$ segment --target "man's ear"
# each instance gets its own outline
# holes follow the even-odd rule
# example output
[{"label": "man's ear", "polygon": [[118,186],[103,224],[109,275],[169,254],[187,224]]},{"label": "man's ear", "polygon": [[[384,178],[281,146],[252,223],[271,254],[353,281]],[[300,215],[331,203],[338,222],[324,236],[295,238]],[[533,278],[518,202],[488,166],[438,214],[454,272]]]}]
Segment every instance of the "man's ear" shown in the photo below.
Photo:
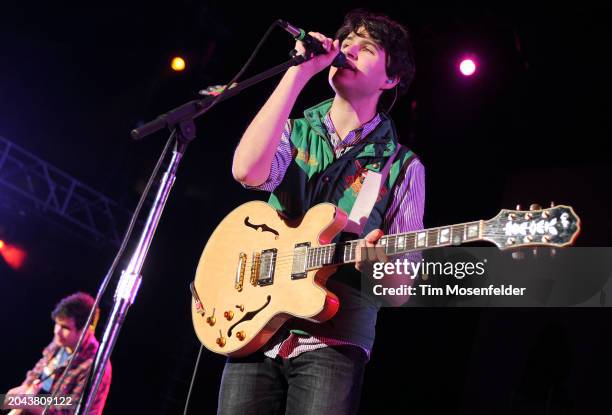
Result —
[{"label": "man's ear", "polygon": [[400,78],[398,77],[392,77],[394,78],[389,78],[385,80],[381,89],[386,90],[388,90],[396,87],[400,81]]}]

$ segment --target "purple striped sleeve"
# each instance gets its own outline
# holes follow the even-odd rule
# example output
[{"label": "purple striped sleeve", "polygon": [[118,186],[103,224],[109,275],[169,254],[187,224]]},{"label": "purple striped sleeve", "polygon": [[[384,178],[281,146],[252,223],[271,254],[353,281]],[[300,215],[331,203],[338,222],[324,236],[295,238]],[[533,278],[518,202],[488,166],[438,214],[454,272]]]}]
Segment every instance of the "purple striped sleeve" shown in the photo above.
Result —
[{"label": "purple striped sleeve", "polygon": [[[406,170],[404,178],[400,186],[395,187],[392,203],[386,214],[385,221],[388,225],[385,234],[404,233],[424,229],[423,220],[425,200],[425,168],[419,159],[415,158],[410,163]],[[422,258],[422,251],[416,251],[398,256],[394,256],[393,259],[402,258],[414,263],[420,262]],[[393,218],[389,217],[393,214]]]},{"label": "purple striped sleeve", "polygon": [[291,134],[291,121],[287,120],[285,127],[282,133],[280,141],[275,153],[272,161],[269,175],[266,181],[259,185],[255,186],[242,185],[247,189],[251,189],[271,192],[275,190],[282,180],[292,159],[292,152],[293,146],[290,140]]},{"label": "purple striped sleeve", "polygon": [[392,204],[388,210],[385,219],[385,223],[388,223],[386,233],[389,234],[408,232],[423,229],[423,220],[425,197],[425,170],[423,165],[418,158],[414,158],[411,162],[406,171],[400,186],[395,187]]}]

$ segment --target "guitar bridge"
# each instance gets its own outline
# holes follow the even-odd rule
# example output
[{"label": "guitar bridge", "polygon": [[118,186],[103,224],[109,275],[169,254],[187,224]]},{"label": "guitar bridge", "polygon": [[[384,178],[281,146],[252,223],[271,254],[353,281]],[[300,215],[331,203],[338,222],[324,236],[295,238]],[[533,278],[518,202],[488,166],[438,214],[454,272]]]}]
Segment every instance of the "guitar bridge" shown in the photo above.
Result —
[{"label": "guitar bridge", "polygon": [[240,253],[238,262],[237,267],[235,279],[235,289],[240,292],[243,288],[245,269],[246,269],[247,255],[244,253]]}]

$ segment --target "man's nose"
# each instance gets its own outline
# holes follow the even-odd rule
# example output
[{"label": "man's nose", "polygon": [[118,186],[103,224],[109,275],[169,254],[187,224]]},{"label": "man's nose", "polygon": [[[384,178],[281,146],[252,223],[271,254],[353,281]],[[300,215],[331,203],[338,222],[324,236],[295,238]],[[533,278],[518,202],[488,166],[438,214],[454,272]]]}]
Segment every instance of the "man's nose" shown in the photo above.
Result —
[{"label": "man's nose", "polygon": [[356,60],[358,56],[358,54],[359,46],[355,45],[351,45],[346,48],[345,55],[349,56],[351,59]]}]

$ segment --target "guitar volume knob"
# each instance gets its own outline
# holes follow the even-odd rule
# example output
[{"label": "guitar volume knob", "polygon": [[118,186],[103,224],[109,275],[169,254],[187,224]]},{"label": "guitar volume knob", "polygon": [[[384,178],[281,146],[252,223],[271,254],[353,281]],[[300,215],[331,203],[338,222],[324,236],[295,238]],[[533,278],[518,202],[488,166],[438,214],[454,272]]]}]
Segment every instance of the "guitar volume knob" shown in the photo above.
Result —
[{"label": "guitar volume knob", "polygon": [[245,331],[239,331],[236,333],[236,337],[241,341],[244,341],[245,337],[246,339],[246,335]]},{"label": "guitar volume knob", "polygon": [[234,316],[234,312],[230,310],[231,311],[225,311],[224,313],[224,317],[229,321],[231,321],[232,320]]}]

